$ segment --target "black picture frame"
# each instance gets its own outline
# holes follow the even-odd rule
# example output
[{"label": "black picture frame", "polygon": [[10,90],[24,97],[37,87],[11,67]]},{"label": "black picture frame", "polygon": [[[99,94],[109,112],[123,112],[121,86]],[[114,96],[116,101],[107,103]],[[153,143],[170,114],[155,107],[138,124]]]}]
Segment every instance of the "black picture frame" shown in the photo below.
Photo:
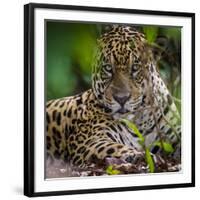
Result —
[{"label": "black picture frame", "polygon": [[[89,193],[110,192],[129,191],[138,190],[159,189],[166,188],[195,187],[195,13],[175,12],[158,11],[127,9],[117,8],[95,7],[80,6],[66,5],[44,4],[38,4],[32,3],[30,4],[24,5],[24,195],[31,197],[41,196],[60,195],[80,194]],[[35,16],[34,11],[38,8],[47,9],[70,10],[89,11],[100,12],[138,14],[144,15],[165,16],[175,16],[180,17],[191,18],[192,23],[191,32],[192,42],[191,40],[192,50],[191,54],[192,59],[191,68],[192,74],[192,89],[191,87],[192,94],[191,99],[192,105],[192,128],[191,132],[192,150],[191,161],[192,159],[191,168],[191,182],[187,183],[158,185],[150,185],[127,187],[108,188],[88,189],[78,190],[56,191],[35,192],[34,163],[34,152],[35,142],[34,137],[35,125],[34,127],[35,116],[34,112],[35,108],[35,67],[34,69],[35,62],[34,57],[35,52],[34,45],[35,29],[34,24]]]}]

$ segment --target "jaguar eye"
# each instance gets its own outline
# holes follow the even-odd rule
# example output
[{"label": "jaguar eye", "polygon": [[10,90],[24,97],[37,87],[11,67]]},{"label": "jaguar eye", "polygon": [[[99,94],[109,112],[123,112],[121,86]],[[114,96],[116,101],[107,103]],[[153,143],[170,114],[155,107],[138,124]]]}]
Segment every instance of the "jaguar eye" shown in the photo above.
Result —
[{"label": "jaguar eye", "polygon": [[139,67],[139,65],[137,64],[133,64],[132,67],[132,71],[133,73],[138,71]]},{"label": "jaguar eye", "polygon": [[102,66],[103,70],[108,71],[106,72],[111,72],[112,70],[112,66],[110,64],[106,64]]},{"label": "jaguar eye", "polygon": [[104,64],[103,66],[102,64],[101,75],[102,79],[106,80],[110,80],[110,78],[111,78],[113,74],[112,67],[110,64]]}]

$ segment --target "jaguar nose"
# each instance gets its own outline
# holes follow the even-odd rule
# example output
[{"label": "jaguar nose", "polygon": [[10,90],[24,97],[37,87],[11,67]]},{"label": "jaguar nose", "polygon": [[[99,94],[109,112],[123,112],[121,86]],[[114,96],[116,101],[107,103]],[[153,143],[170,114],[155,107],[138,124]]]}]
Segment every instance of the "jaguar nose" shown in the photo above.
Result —
[{"label": "jaguar nose", "polygon": [[115,94],[114,93],[113,97],[122,107],[127,101],[130,97],[130,95],[122,96]]}]

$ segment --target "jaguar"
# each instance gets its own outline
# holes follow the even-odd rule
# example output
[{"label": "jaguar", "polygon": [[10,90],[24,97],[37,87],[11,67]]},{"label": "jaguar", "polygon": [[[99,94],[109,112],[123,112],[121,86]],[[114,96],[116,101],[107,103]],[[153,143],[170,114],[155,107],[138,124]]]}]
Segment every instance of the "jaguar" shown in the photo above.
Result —
[{"label": "jaguar", "polygon": [[[112,27],[109,31],[101,35],[97,42],[97,46],[96,55],[93,63],[92,80],[92,88],[80,94],[73,96],[51,100],[46,103],[46,127],[47,131],[46,140],[47,156],[53,159],[61,159],[74,165],[81,168],[85,168],[91,164],[95,164],[99,162],[104,162],[108,158],[118,159],[124,163],[136,164],[144,159],[144,148],[139,141],[138,135],[121,119],[125,119],[135,124],[139,131],[145,139],[145,146],[149,146],[157,141],[168,141],[174,148],[176,153],[172,154],[180,159],[180,140],[181,136],[180,115],[175,104],[174,100],[159,73],[157,66],[158,59],[156,57],[153,48],[147,41],[144,34],[136,29],[130,26],[117,25]],[[151,153],[155,154],[159,151],[157,147],[152,145]]]}]

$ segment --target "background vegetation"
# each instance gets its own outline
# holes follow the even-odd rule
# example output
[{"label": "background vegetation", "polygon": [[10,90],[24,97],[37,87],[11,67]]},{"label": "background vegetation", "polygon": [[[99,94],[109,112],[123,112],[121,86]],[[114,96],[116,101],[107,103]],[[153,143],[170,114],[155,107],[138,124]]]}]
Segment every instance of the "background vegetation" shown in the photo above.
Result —
[{"label": "background vegetation", "polygon": [[[65,96],[70,96],[86,90],[91,87],[91,74],[93,58],[93,54],[96,44],[96,40],[100,34],[106,27],[104,24],[91,24],[58,22],[48,21],[46,28],[46,34],[47,40],[46,46],[47,50],[46,71],[46,96],[47,100],[58,98]],[[157,38],[164,38],[165,41],[164,48],[161,59],[158,66],[161,74],[171,93],[177,100],[176,102],[180,111],[181,85],[181,51],[180,53],[181,45],[181,28],[178,27],[138,26],[136,27],[145,34],[149,44],[155,45],[159,45]]]}]

